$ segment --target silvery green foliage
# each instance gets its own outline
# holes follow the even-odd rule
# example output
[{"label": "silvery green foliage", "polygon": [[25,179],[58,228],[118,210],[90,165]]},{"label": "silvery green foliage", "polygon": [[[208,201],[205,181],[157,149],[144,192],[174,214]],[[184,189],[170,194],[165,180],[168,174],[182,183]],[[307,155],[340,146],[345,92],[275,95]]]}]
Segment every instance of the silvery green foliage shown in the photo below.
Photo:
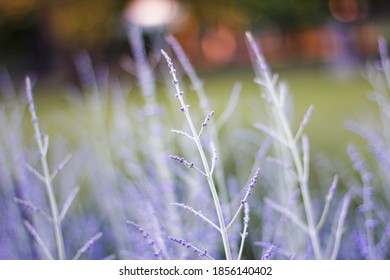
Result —
[{"label": "silvery green foliage", "polygon": [[389,187],[390,180],[389,173],[390,167],[389,163],[390,131],[390,102],[389,98],[390,90],[390,60],[388,54],[387,41],[382,37],[378,37],[378,44],[379,62],[367,65],[366,77],[372,87],[372,91],[369,95],[369,99],[375,104],[378,109],[378,115],[368,117],[363,120],[347,122],[347,128],[361,137],[365,140],[367,150],[364,155],[355,145],[348,146],[348,151],[354,170],[358,176],[356,184],[359,189],[359,206],[356,210],[357,213],[356,218],[355,243],[357,243],[359,249],[358,254],[360,258],[369,259],[387,259],[389,255],[390,228],[388,222],[390,218],[388,208],[390,204],[390,191]]},{"label": "silvery green foliage", "polygon": [[[247,36],[248,44],[256,76],[254,81],[260,86],[262,97],[266,104],[266,114],[269,124],[255,122],[255,127],[261,131],[271,139],[273,151],[267,158],[268,163],[273,164],[273,168],[267,170],[266,175],[269,186],[273,191],[270,197],[265,197],[265,204],[280,214],[278,223],[273,222],[267,223],[273,228],[263,235],[263,241],[257,244],[270,244],[265,246],[266,251],[263,256],[268,259],[275,247],[280,249],[280,257],[286,258],[311,259],[333,259],[337,258],[344,229],[344,223],[351,199],[351,194],[347,192],[339,204],[339,208],[334,219],[330,234],[323,234],[325,224],[328,219],[329,208],[338,182],[338,176],[335,175],[322,208],[317,207],[311,194],[310,177],[310,146],[308,136],[304,134],[304,130],[313,112],[313,106],[310,106],[295,130],[290,113],[290,94],[285,84],[278,81],[279,77],[272,72],[253,36],[248,31]],[[265,221],[270,218],[264,216]]]}]

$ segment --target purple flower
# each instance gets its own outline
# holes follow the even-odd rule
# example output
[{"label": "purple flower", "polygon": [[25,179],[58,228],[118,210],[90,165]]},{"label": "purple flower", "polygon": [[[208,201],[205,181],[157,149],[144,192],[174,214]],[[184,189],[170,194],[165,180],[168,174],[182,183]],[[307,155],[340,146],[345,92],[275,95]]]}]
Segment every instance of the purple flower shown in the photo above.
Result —
[{"label": "purple flower", "polygon": [[187,248],[191,248],[194,254],[195,253],[201,252],[199,254],[200,257],[206,257],[210,259],[214,259],[209,255],[208,256],[208,251],[207,249],[201,250],[198,248],[194,246],[190,243],[186,241],[183,239],[170,236],[168,236],[168,239]]},{"label": "purple flower", "polygon": [[149,245],[154,251],[154,256],[157,257],[161,256],[162,254],[162,249],[158,248],[155,241],[152,239],[150,239],[150,233],[145,230],[138,224],[131,221],[127,221],[126,224],[133,227],[134,229],[140,233],[145,240],[147,245]]},{"label": "purple flower", "polygon": [[185,105],[185,106],[180,108],[180,111],[184,112],[184,111],[189,109],[190,107],[190,105]]},{"label": "purple flower", "polygon": [[263,255],[261,258],[263,260],[269,260],[272,255],[274,251],[274,247],[272,244]]},{"label": "purple flower", "polygon": [[189,168],[194,168],[195,166],[196,165],[192,162],[189,162],[183,158],[176,155],[170,155],[169,157],[174,160],[182,164],[183,164]]},{"label": "purple flower", "polygon": [[214,111],[213,111],[208,114],[207,115],[203,123],[202,122],[202,127],[206,127],[208,123],[214,115]]}]

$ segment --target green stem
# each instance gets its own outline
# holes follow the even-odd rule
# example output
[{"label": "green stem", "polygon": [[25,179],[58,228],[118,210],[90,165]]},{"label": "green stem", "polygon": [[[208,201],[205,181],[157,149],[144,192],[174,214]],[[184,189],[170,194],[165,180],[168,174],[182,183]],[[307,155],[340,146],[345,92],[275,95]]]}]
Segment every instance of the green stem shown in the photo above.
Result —
[{"label": "green stem", "polygon": [[171,60],[167,54],[162,50],[162,53],[166,59],[172,75],[173,81],[176,91],[176,95],[179,101],[181,106],[180,110],[184,112],[187,121],[190,128],[193,139],[196,145],[203,164],[204,170],[206,177],[212,196],[218,219],[221,237],[222,239],[225,255],[227,260],[231,260],[232,256],[230,246],[227,230],[223,215],[222,209],[218,195],[208,162],[202,145],[198,134],[188,110],[188,106],[185,104],[179,84],[176,75],[176,71],[173,66]]},{"label": "green stem", "polygon": [[[225,253],[227,261],[232,259],[230,245],[229,243],[227,230],[224,219],[219,199],[209,165],[205,155],[205,153],[199,137],[194,126],[192,119],[187,109],[185,109],[184,112],[192,134],[202,161],[205,171],[206,176],[212,196],[215,208],[217,213],[219,224],[220,231],[223,243]],[[183,98],[179,95],[179,100],[181,105],[184,109],[185,105]]]},{"label": "green stem", "polygon": [[308,182],[308,161],[306,162],[306,166],[304,166],[301,160],[298,146],[295,138],[292,133],[285,114],[283,112],[282,105],[275,89],[275,81],[274,81],[263,56],[258,48],[252,35],[247,31],[247,38],[251,48],[252,48],[256,61],[258,67],[257,72],[258,77],[263,80],[263,86],[269,91],[268,93],[272,103],[275,107],[274,113],[275,112],[277,120],[281,125],[286,143],[292,157],[296,170],[303,201],[304,208],[306,216],[309,237],[310,237],[316,259],[322,259],[322,256],[320,244],[314,221],[311,199],[310,198]]},{"label": "green stem", "polygon": [[45,145],[42,140],[42,136],[38,122],[38,119],[36,114],[35,105],[33,100],[31,84],[30,79],[26,77],[26,87],[27,95],[29,102],[29,107],[34,127],[35,135],[40,154],[40,161],[43,173],[44,182],[49,202],[51,213],[53,228],[57,247],[58,259],[63,260],[65,259],[65,254],[64,243],[62,234],[61,223],[59,216],[58,205],[55,196],[52,184],[52,177],[49,170],[47,159],[47,152],[48,144],[46,141]]}]

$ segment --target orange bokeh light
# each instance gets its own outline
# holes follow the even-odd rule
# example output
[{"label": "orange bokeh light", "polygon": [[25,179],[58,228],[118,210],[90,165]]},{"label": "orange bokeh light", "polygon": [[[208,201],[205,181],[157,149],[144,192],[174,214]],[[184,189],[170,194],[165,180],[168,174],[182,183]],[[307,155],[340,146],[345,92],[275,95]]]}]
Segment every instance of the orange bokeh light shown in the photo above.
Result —
[{"label": "orange bokeh light", "polygon": [[204,55],[208,61],[215,65],[221,65],[226,63],[234,57],[236,51],[237,45],[235,35],[232,31],[225,27],[219,26],[218,28],[208,31],[205,35],[201,40],[201,48]]},{"label": "orange bokeh light", "polygon": [[336,19],[341,22],[351,22],[367,17],[368,13],[368,5],[367,0],[329,0],[329,8],[332,15]]}]

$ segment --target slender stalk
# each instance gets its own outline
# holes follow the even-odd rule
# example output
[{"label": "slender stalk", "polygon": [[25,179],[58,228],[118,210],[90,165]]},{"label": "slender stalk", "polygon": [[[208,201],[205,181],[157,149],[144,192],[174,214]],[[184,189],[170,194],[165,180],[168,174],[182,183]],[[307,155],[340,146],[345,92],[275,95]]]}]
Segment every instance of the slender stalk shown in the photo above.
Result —
[{"label": "slender stalk", "polygon": [[43,141],[42,134],[38,123],[38,119],[36,114],[36,110],[32,93],[31,81],[28,77],[25,79],[26,87],[26,92],[29,104],[29,108],[31,115],[34,128],[35,136],[38,147],[40,154],[40,161],[43,173],[42,176],[44,180],[44,183],[48,197],[51,213],[53,227],[57,249],[58,259],[62,260],[65,259],[65,254],[63,237],[62,235],[61,222],[59,214],[58,205],[55,196],[52,184],[52,177],[48,165],[47,158],[48,140]]},{"label": "slender stalk", "polygon": [[225,255],[227,260],[231,260],[232,256],[229,241],[228,234],[224,219],[220,202],[218,195],[209,165],[202,145],[198,134],[191,117],[189,113],[189,106],[184,103],[183,94],[180,88],[179,83],[176,76],[176,71],[170,58],[167,53],[162,50],[162,53],[167,61],[173,79],[173,83],[175,87],[176,91],[176,95],[179,101],[181,106],[180,110],[184,112],[187,121],[194,141],[202,161],[203,166],[207,181],[211,192],[219,223],[220,232],[222,239]]},{"label": "slender stalk", "polygon": [[[136,26],[130,26],[128,35],[130,44],[133,52],[137,76],[142,95],[145,101],[145,107],[157,108],[155,81],[152,70],[150,66],[144,49],[144,45],[140,28]],[[153,137],[150,137],[150,141],[152,153],[151,153],[153,162],[157,169],[159,176],[163,184],[171,184],[172,180],[171,181],[170,173],[165,164],[160,164],[165,158],[163,153],[164,149],[163,144],[160,138],[156,136],[158,130],[160,125],[158,121],[158,117],[154,111],[146,121],[150,131],[153,133]],[[168,198],[171,202],[175,200],[171,192],[167,192]]]},{"label": "slender stalk", "polygon": [[219,231],[220,231],[220,228],[213,222],[208,218],[201,213],[202,212],[197,211],[191,207],[186,205],[182,203],[174,203],[171,205],[178,207],[179,207],[191,212],[192,213],[196,216],[198,216],[213,227]]},{"label": "slender stalk", "polygon": [[280,213],[284,215],[297,225],[300,228],[305,232],[308,233],[308,229],[306,225],[293,213],[286,208],[278,204],[270,199],[266,198],[265,201],[269,206]]},{"label": "slender stalk", "polygon": [[243,231],[241,234],[241,241],[238,255],[237,260],[240,260],[242,256],[243,251],[246,237],[247,237],[248,233],[248,226],[250,218],[249,217],[250,211],[248,203],[245,203],[244,206],[244,224]]},{"label": "slender stalk", "polygon": [[341,242],[341,238],[343,233],[343,228],[348,209],[350,202],[351,198],[350,194],[347,194],[344,198],[339,218],[335,235],[335,238],[333,250],[331,256],[330,260],[334,260],[336,259],[339,252]]},{"label": "slender stalk", "polygon": [[267,97],[275,109],[274,112],[283,132],[283,142],[285,142],[290,152],[296,171],[301,191],[308,229],[308,233],[311,241],[316,259],[322,259],[321,249],[317,231],[315,226],[311,200],[309,192],[308,179],[308,161],[304,167],[304,162],[302,162],[297,142],[292,132],[286,116],[283,111],[281,101],[275,88],[275,80],[273,78],[268,66],[257,45],[251,33],[247,32],[246,35],[250,46],[253,52],[256,66],[254,65],[259,79],[263,87],[269,92]]},{"label": "slender stalk", "polygon": [[[197,74],[191,63],[183,50],[180,45],[173,36],[168,36],[166,39],[168,43],[169,43],[189,78],[197,95],[199,99],[201,109],[206,116],[211,110],[210,105],[210,101],[208,100],[206,92],[204,88],[204,84]],[[230,198],[226,184],[223,167],[215,168],[215,177],[221,199],[221,201],[228,202]],[[214,144],[217,155],[221,155],[220,150],[219,143],[217,135],[220,127],[224,120],[222,119],[222,122],[218,122],[213,125],[209,125],[209,137]],[[221,118],[225,117],[225,122],[229,115],[240,95],[241,88],[237,83],[233,90],[233,98],[230,99],[228,110],[225,114],[221,115]],[[230,212],[226,214],[231,216],[231,210],[229,206],[227,209]]]},{"label": "slender stalk", "polygon": [[321,230],[325,222],[329,209],[331,200],[332,200],[334,194],[338,181],[338,176],[336,175],[333,180],[327,196],[326,198],[326,202],[324,207],[323,212],[319,221],[316,227],[316,230],[319,231]]},{"label": "slender stalk", "polygon": [[34,227],[26,220],[25,219],[24,223],[27,229],[34,238],[38,244],[39,244],[43,251],[47,259],[52,260],[54,259],[49,250],[39,235],[36,231]]},{"label": "slender stalk", "polygon": [[[250,183],[247,188],[246,192],[243,199],[241,200],[240,205],[238,209],[231,220],[227,227],[228,230],[233,224],[239,215],[240,211],[241,213],[242,208],[246,207],[248,197],[252,195],[252,190],[257,182],[258,179],[260,174],[260,169],[258,168],[255,172],[252,178]],[[248,208],[247,212],[248,214],[249,212],[249,208]]]},{"label": "slender stalk", "polygon": [[[150,146],[150,159],[157,171],[159,183],[166,187],[167,191],[162,192],[165,201],[173,202],[177,200],[174,190],[174,186],[171,174],[167,164],[162,164],[166,159],[165,152],[165,144],[159,133],[161,125],[160,118],[158,111],[159,107],[157,100],[155,78],[153,74],[153,70],[149,62],[145,47],[141,28],[137,26],[128,26],[128,38],[134,58],[136,74],[141,92],[145,103],[145,108],[151,108],[151,114],[147,116],[145,122],[152,136],[148,139]],[[174,220],[172,230],[174,235],[181,235],[181,230],[179,226],[179,218],[176,212],[171,207],[167,207],[167,216]],[[159,244],[162,248],[165,253],[166,251],[165,245],[163,242]]]}]

